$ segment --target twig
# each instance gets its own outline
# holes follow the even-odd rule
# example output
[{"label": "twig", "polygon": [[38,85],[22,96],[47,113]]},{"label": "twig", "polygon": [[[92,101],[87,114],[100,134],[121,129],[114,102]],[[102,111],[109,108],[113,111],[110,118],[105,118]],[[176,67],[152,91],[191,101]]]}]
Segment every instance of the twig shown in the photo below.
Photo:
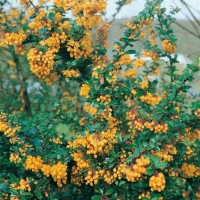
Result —
[{"label": "twig", "polygon": [[[193,18],[198,25],[200,26],[200,22],[199,21],[196,17],[191,10],[184,1],[183,3]],[[197,29],[196,25],[195,26]]]},{"label": "twig", "polygon": [[113,14],[113,18],[110,22],[111,25],[115,20],[117,15],[120,11],[124,5],[126,1],[127,0],[122,0],[118,2],[119,7],[117,7],[116,11],[117,9],[116,13]]},{"label": "twig", "polygon": [[184,30],[191,34],[199,39],[200,37],[200,36],[186,28],[182,25],[179,23],[175,21],[173,22]]},{"label": "twig", "polygon": [[189,7],[192,8],[192,9],[200,14],[200,11],[196,9],[189,4],[184,1],[185,0],[180,0],[181,2],[185,4]]},{"label": "twig", "polygon": [[[31,108],[30,103],[31,105],[29,97],[26,86],[23,90],[23,98],[25,102],[25,109],[28,117],[31,117],[32,115]],[[24,86],[25,81],[19,69],[20,64],[19,61],[18,57],[15,55],[14,56],[14,60],[16,64],[17,73],[20,79],[22,87],[23,86]]]}]

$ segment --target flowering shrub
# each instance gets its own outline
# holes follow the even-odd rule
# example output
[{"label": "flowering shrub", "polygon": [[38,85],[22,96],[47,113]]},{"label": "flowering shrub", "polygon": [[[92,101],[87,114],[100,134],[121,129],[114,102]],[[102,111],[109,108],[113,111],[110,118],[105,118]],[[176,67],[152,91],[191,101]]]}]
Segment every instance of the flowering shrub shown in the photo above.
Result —
[{"label": "flowering shrub", "polygon": [[[2,10],[7,2],[1,3],[1,51],[10,59],[1,65],[7,78],[2,79],[3,94],[1,99],[0,126],[0,189],[1,199],[21,200],[30,199],[91,199],[95,200],[112,199],[153,199],[157,200],[168,199],[200,199],[200,150],[200,111],[200,101],[197,100],[190,104],[185,103],[185,96],[194,78],[194,74],[200,71],[200,62],[199,58],[194,64],[188,64],[181,73],[177,73],[176,38],[171,27],[175,19],[171,16],[177,12],[175,8],[167,15],[165,8],[161,7],[162,0],[149,0],[142,11],[129,22],[125,24],[124,36],[113,47],[113,58],[109,59],[106,53],[108,46],[107,39],[110,26],[109,22],[103,22],[101,13],[106,10],[106,0],[54,0],[51,8],[41,5],[47,1],[39,1],[40,5],[34,5],[31,0],[21,0],[20,4],[24,6],[25,12],[21,12],[15,9],[8,11]],[[159,63],[165,63],[164,73],[170,77],[170,81],[158,87]],[[61,123],[66,124],[65,134],[59,134],[56,127]],[[133,43],[143,41],[143,48],[134,50]],[[40,87],[35,89],[31,88],[32,83],[38,83]],[[72,11],[73,19],[67,17],[68,11]],[[119,6],[131,1],[118,1]],[[66,136],[75,134],[72,139],[68,140]],[[144,73],[138,74],[138,68],[142,68]],[[8,73],[7,65],[13,68]],[[155,18],[157,25],[152,24]],[[145,58],[151,58],[148,63]],[[13,79],[9,76],[15,74]],[[164,62],[164,58],[169,60]]]}]

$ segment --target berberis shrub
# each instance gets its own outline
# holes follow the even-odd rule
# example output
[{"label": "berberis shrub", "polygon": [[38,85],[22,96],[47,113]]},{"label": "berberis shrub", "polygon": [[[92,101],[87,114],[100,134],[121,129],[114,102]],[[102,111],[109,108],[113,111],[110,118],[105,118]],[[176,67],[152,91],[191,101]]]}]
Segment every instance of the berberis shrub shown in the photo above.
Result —
[{"label": "berberis shrub", "polygon": [[[194,98],[192,103],[188,103],[185,98],[195,74],[200,71],[200,58],[193,64],[188,64],[181,73],[177,68],[176,37],[171,27],[178,9],[171,9],[168,14],[166,9],[161,7],[162,0],[149,0],[142,11],[130,21],[125,24],[124,35],[113,46],[113,56],[110,60],[106,54],[108,46],[106,41],[111,23],[102,21],[107,4],[106,0],[54,0],[52,6],[47,6],[40,1],[41,5],[36,5],[30,0],[20,0],[24,10],[8,9],[7,1],[1,1],[0,26],[1,67],[0,156],[0,199],[22,200],[33,199],[108,200],[120,200],[151,199],[155,200],[200,199],[200,101]],[[130,1],[121,0],[117,2],[119,10],[122,6]],[[142,42],[142,49],[134,49],[134,43]],[[159,78],[161,72],[165,74],[165,80]],[[58,127],[64,124],[64,128],[60,131]],[[69,19],[69,11],[73,17]]]}]

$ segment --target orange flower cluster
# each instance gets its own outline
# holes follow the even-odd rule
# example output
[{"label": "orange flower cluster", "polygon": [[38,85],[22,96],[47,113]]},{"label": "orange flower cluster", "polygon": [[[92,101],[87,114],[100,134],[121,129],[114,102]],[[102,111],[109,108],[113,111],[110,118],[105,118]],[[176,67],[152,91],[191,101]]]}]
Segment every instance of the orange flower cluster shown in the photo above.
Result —
[{"label": "orange flower cluster", "polygon": [[140,88],[142,89],[146,89],[150,86],[149,85],[148,81],[143,81],[138,84],[140,84]]},{"label": "orange flower cluster", "polygon": [[51,175],[54,181],[57,182],[58,187],[62,187],[64,183],[65,184],[66,184],[67,178],[67,174],[66,169],[67,171],[67,165],[60,162],[57,163],[51,166],[50,164],[43,164],[43,161],[41,157],[39,156],[36,157],[28,155],[24,164],[24,168],[27,170],[30,170],[34,172],[39,172],[40,169],[44,174],[44,175],[48,177]]},{"label": "orange flower cluster", "polygon": [[97,113],[98,109],[95,107],[91,106],[91,104],[87,102],[84,104],[84,110],[88,113],[92,115],[95,115]]},{"label": "orange flower cluster", "polygon": [[36,48],[31,48],[28,53],[27,56],[30,64],[30,68],[33,73],[40,78],[44,78],[48,75],[49,75],[51,70],[53,69],[54,63],[55,54],[57,51],[56,49],[50,48],[45,52],[41,51]]},{"label": "orange flower cluster", "polygon": [[194,113],[199,119],[200,117],[200,109],[199,109],[195,111]]},{"label": "orange flower cluster", "polygon": [[4,46],[3,47],[7,45],[22,45],[22,43],[25,39],[26,40],[27,37],[23,30],[20,30],[16,33],[6,33],[2,35],[0,39],[1,39],[0,46]]},{"label": "orange flower cluster", "polygon": [[50,85],[51,85],[56,81],[58,80],[58,73],[56,72],[51,73],[46,79],[45,77],[45,82]]},{"label": "orange flower cluster", "polygon": [[145,121],[144,126],[149,129],[155,133],[166,133],[168,129],[168,125],[166,124],[160,124],[153,121],[151,122],[146,122]]},{"label": "orange flower cluster", "polygon": [[150,164],[150,162],[148,158],[144,158],[142,155],[140,158],[136,159],[136,163],[134,164],[132,164],[124,169],[124,172],[127,180],[131,182],[134,182],[140,179],[143,174],[146,174],[146,166]]},{"label": "orange flower cluster", "polygon": [[107,105],[111,100],[111,98],[109,94],[105,94],[107,95],[99,95],[101,96],[97,98],[97,102],[101,102],[105,104],[103,105]]},{"label": "orange flower cluster", "polygon": [[158,173],[154,175],[149,179],[149,186],[151,187],[151,191],[155,191],[155,190],[159,192],[160,192],[165,189],[165,182],[166,184],[165,178],[163,174],[164,173]]},{"label": "orange flower cluster", "polygon": [[144,31],[142,29],[144,28],[145,29],[152,24],[153,20],[153,17],[147,17],[147,18],[140,20],[142,21],[134,22],[128,22],[124,25],[126,25],[127,28],[128,26],[129,32],[129,37],[130,39],[139,38],[141,34],[142,35],[144,36]]},{"label": "orange flower cluster", "polygon": [[73,39],[72,38],[68,40],[67,45],[67,50],[70,54],[70,57],[74,57],[76,59],[80,59],[82,57],[86,59],[91,53],[92,52],[91,41],[90,32],[85,30],[84,35],[83,39],[82,37],[79,41],[77,41]]},{"label": "orange flower cluster", "polygon": [[137,73],[136,69],[135,69],[129,68],[131,69],[126,70],[124,74],[124,77],[129,78],[135,78],[137,74]]},{"label": "orange flower cluster", "polygon": [[26,5],[31,1],[29,0],[20,0],[20,4],[24,6]]},{"label": "orange flower cluster", "polygon": [[179,140],[180,139],[181,140],[185,140],[185,139],[191,142],[193,142],[197,139],[200,140],[200,130],[196,129],[193,131],[191,131],[191,128],[186,128],[186,133],[184,135],[180,136]]},{"label": "orange flower cluster", "polygon": [[22,45],[23,41],[25,41],[27,37],[27,36],[24,32],[23,30],[19,30],[17,33],[13,32],[11,33],[7,33],[9,32],[0,35],[0,47],[5,47],[7,45],[14,45],[15,49],[15,53],[17,54],[24,55],[26,51],[26,47]]},{"label": "orange flower cluster", "polygon": [[27,180],[21,179],[19,184],[15,183],[11,184],[10,187],[11,188],[15,190],[21,190],[30,192],[31,190],[30,182]]},{"label": "orange flower cluster", "polygon": [[126,54],[122,54],[117,62],[114,63],[116,68],[117,69],[118,69],[123,65],[127,65],[131,63],[131,60],[130,55]]},{"label": "orange flower cluster", "polygon": [[9,160],[14,163],[20,163],[21,161],[21,156],[20,158],[19,153],[11,153],[10,156]]},{"label": "orange flower cluster", "polygon": [[85,153],[88,155],[94,155],[95,159],[97,156],[97,154],[108,153],[108,152],[112,147],[115,142],[116,144],[116,129],[108,129],[107,131],[103,131],[100,135],[100,133],[95,133],[91,134],[87,132],[85,136],[78,136],[77,139],[72,142],[69,142],[67,148],[82,148],[86,149]]},{"label": "orange flower cluster", "polygon": [[134,129],[133,128],[137,130],[141,131],[146,128],[154,132],[155,133],[159,133],[159,134],[163,133],[167,133],[168,127],[168,125],[164,123],[162,124],[156,123],[158,122],[152,121],[151,122],[144,120],[146,119],[142,119],[136,118],[137,116],[137,111],[131,111],[127,113],[126,112],[127,119],[131,120],[128,123],[130,129]]},{"label": "orange flower cluster", "polygon": [[20,131],[20,127],[18,126],[14,127],[10,124],[8,123],[6,117],[7,119],[7,115],[6,114],[1,112],[0,115],[0,132],[1,132],[5,133],[3,134],[10,138],[10,141],[16,142],[16,139],[18,142],[18,138],[17,138],[15,133],[19,131]]},{"label": "orange flower cluster", "polygon": [[90,186],[92,186],[98,183],[100,174],[98,170],[97,171],[95,170],[89,170],[87,173],[86,178],[85,176],[86,184],[86,185],[90,184]]},{"label": "orange flower cluster", "polygon": [[65,80],[68,81],[68,78],[74,78],[72,77],[76,78],[80,76],[80,72],[78,70],[70,69],[66,69],[68,70],[63,70],[62,73],[66,78]]},{"label": "orange flower cluster", "polygon": [[[98,24],[101,20],[101,15],[98,14],[102,12],[105,10],[107,4],[105,0],[96,0],[92,1],[88,0],[79,0],[81,1],[75,0],[54,0],[53,2],[55,6],[62,8],[66,11],[71,10],[74,17],[75,15],[76,17],[76,21],[78,25],[83,26],[88,29],[98,25]],[[79,13],[82,13],[82,15],[79,15]]]},{"label": "orange flower cluster", "polygon": [[[78,151],[71,153],[71,155],[73,159],[76,163],[74,174],[78,174],[79,172],[80,171],[84,169],[89,167],[90,165],[90,161],[87,159],[85,159],[85,155],[86,156],[83,152],[78,150]],[[66,146],[69,147],[71,146]]]},{"label": "orange flower cluster", "polygon": [[83,26],[88,29],[94,27],[98,25],[98,24],[101,20],[101,15],[98,14],[102,12],[106,9],[107,4],[105,0],[96,0],[92,1],[88,0],[83,0],[85,1],[80,1],[78,5],[77,6],[76,10],[74,10],[73,14],[76,15],[81,12],[84,14],[82,16],[78,16],[76,17],[76,21],[78,25]]},{"label": "orange flower cluster", "polygon": [[133,110],[135,109],[131,110],[128,112],[126,112],[126,118],[131,121],[135,119],[138,113],[137,110]]},{"label": "orange flower cluster", "polygon": [[[33,21],[31,21],[28,25],[30,29],[30,32],[33,32],[37,37],[39,34],[39,32],[38,31],[43,29],[46,28],[50,31],[52,29],[52,25],[51,21],[47,16],[48,13],[47,12],[45,9],[40,9],[42,10],[38,10],[38,12],[36,16]],[[35,13],[30,13],[33,14]],[[35,12],[34,10],[33,12]]]},{"label": "orange flower cluster", "polygon": [[82,84],[82,87],[81,87],[79,92],[80,96],[85,96],[87,99],[89,96],[89,94],[88,94],[91,88],[92,87],[86,84]]},{"label": "orange flower cluster", "polygon": [[170,40],[164,40],[162,43],[162,47],[164,51],[170,54],[174,53],[176,50],[176,46],[172,44]]},{"label": "orange flower cluster", "polygon": [[156,44],[154,37],[154,35],[152,33],[149,37],[150,44],[153,46],[157,45]]},{"label": "orange flower cluster", "polygon": [[196,177],[200,176],[200,167],[197,167],[193,164],[183,163],[182,168],[181,166],[180,172],[182,172],[185,177],[188,178]]},{"label": "orange flower cluster", "polygon": [[175,147],[171,145],[166,145],[165,144],[164,149],[161,150],[156,152],[156,151],[153,150],[151,151],[152,155],[160,157],[161,161],[164,161],[169,162],[173,160],[173,155],[176,155],[177,153],[177,151]]},{"label": "orange flower cluster", "polygon": [[102,25],[98,27],[99,28],[95,31],[94,36],[95,34],[95,43],[98,44],[99,44],[105,47],[105,48],[109,46],[109,43],[104,42],[106,41],[108,37],[108,33],[110,29],[110,24],[108,23],[106,23]]},{"label": "orange flower cluster", "polygon": [[138,68],[139,68],[143,66],[144,66],[145,61],[140,58],[137,58],[136,60],[132,62],[132,65],[137,67]]},{"label": "orange flower cluster", "polygon": [[147,91],[146,95],[144,95],[140,97],[141,101],[154,106],[154,105],[158,104],[161,100],[161,97],[157,94],[152,94],[148,92]]},{"label": "orange flower cluster", "polygon": [[47,38],[48,39],[40,41],[40,43],[42,46],[46,46],[57,49],[57,51],[59,50],[60,46],[60,44],[65,43],[67,39],[67,36],[65,32],[60,32],[62,33],[52,33],[52,36]]},{"label": "orange flower cluster", "polygon": [[51,175],[54,181],[57,183],[58,187],[62,187],[64,183],[65,184],[66,184],[67,178],[67,165],[60,162],[57,163],[53,165],[47,164],[42,164],[41,170],[45,176],[49,177]]},{"label": "orange flower cluster", "polygon": [[147,192],[143,192],[140,196],[139,194],[138,200],[139,199],[147,198],[150,199],[151,195],[150,197],[150,192],[148,191]]},{"label": "orange flower cluster", "polygon": [[34,172],[38,172],[42,167],[43,160],[42,159],[40,156],[35,157],[28,155],[24,164],[24,168],[27,170],[30,170]]},{"label": "orange flower cluster", "polygon": [[161,60],[160,59],[160,57],[158,56],[156,51],[152,51],[152,52],[148,50],[142,50],[142,56],[145,57],[149,57],[153,59],[155,61]]},{"label": "orange flower cluster", "polygon": [[74,166],[73,165],[71,175],[71,179],[70,179],[72,184],[74,184],[80,186],[84,183],[84,179],[82,175],[81,175],[77,169],[77,168],[78,167]]},{"label": "orange flower cluster", "polygon": [[[96,78],[100,78],[102,76],[100,72],[99,74],[99,71],[103,71],[105,69],[106,65],[104,64],[100,65],[98,65],[93,68],[92,77]],[[95,60],[94,62],[96,62]]]},{"label": "orange flower cluster", "polygon": [[57,182],[58,187],[62,187],[64,183],[65,185],[67,181],[67,174],[66,169],[67,171],[67,165],[60,162],[58,162],[58,163],[52,166],[51,165],[50,173],[54,181]]}]

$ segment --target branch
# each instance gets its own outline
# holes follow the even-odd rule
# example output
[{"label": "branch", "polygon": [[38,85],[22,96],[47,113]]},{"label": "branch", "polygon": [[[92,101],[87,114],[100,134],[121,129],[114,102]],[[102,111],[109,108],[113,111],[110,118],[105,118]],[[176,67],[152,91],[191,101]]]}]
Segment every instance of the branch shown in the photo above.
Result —
[{"label": "branch", "polygon": [[185,4],[189,7],[192,8],[192,9],[200,14],[200,11],[196,9],[189,4],[184,1],[185,0],[180,0],[181,2]]},{"label": "branch", "polygon": [[[197,24],[200,26],[200,22],[199,21],[193,13],[189,7],[188,4],[187,4],[183,1],[182,1],[186,8],[189,12]],[[196,25],[194,24],[193,26],[197,29]],[[190,21],[191,21],[191,20],[190,19]]]},{"label": "branch", "polygon": [[200,37],[199,35],[191,31],[184,26],[179,23],[175,21],[173,22],[184,30],[191,34],[199,39]]},{"label": "branch", "polygon": [[117,10],[116,13],[113,14],[113,18],[110,22],[111,25],[115,20],[117,15],[120,11],[124,5],[126,1],[127,0],[122,0],[118,2],[115,3],[118,3],[119,6],[118,6],[116,10]]},{"label": "branch", "polygon": [[[31,117],[32,116],[30,102],[29,96],[27,90],[27,89],[25,86],[23,89],[23,98],[25,102],[25,109],[28,117]],[[25,85],[25,80],[22,75],[19,69],[20,63],[18,58],[15,54],[14,56],[14,60],[16,64],[17,73],[20,79],[22,87]]]}]

